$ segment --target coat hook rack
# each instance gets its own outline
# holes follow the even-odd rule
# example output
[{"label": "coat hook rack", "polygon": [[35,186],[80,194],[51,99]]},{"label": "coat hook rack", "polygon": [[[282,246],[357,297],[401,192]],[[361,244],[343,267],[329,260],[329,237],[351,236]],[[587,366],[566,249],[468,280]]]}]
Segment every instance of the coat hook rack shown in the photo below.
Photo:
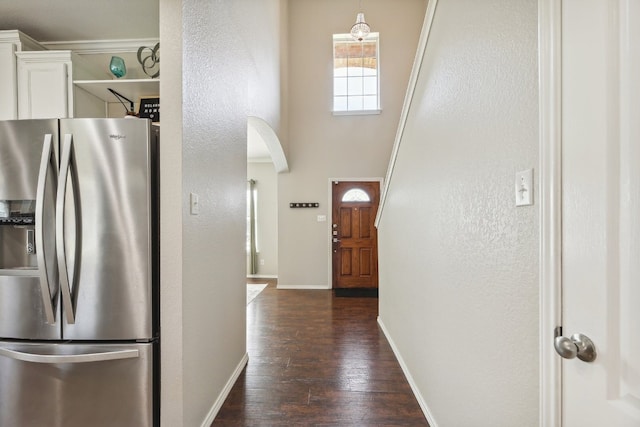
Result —
[{"label": "coat hook rack", "polygon": [[293,202],[291,203],[290,204],[290,208],[317,208],[319,207],[319,203],[315,202]]}]

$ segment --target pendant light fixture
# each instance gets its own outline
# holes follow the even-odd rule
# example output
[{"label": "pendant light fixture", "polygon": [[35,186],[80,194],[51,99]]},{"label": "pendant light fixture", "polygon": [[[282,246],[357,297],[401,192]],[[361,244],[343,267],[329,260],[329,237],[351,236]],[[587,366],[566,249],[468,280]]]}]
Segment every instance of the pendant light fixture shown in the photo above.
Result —
[{"label": "pendant light fixture", "polygon": [[[350,32],[352,37],[358,41],[362,41],[370,33],[370,29],[369,25],[365,21],[364,13],[358,11],[355,24],[352,27]],[[359,10],[362,10],[361,4],[361,0],[359,0]]]}]

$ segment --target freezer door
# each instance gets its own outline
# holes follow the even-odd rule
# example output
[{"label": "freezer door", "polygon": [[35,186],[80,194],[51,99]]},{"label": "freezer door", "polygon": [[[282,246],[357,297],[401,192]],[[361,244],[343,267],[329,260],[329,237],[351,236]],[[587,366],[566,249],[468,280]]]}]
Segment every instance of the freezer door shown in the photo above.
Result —
[{"label": "freezer door", "polygon": [[58,213],[56,230],[59,237],[57,250],[63,300],[63,338],[78,340],[114,340],[147,339],[154,335],[154,291],[157,280],[154,274],[152,232],[155,222],[152,206],[152,192],[153,180],[149,121],[130,119],[61,119],[61,160],[56,209]]},{"label": "freezer door", "polygon": [[136,427],[153,426],[154,419],[153,398],[153,344],[142,344],[120,345],[24,344],[0,342],[0,427],[32,426],[91,427]]},{"label": "freezer door", "polygon": [[57,266],[55,254],[55,215],[54,206],[57,174],[58,124],[57,120],[20,120],[16,121],[0,121],[0,338],[31,339],[61,339]]}]

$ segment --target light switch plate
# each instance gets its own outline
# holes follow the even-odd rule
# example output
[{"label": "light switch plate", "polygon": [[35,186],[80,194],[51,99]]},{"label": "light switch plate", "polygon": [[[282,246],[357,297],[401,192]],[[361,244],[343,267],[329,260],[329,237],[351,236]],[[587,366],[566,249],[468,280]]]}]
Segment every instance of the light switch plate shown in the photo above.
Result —
[{"label": "light switch plate", "polygon": [[317,222],[326,222],[327,218],[326,215],[317,215]]},{"label": "light switch plate", "polygon": [[515,184],[515,190],[516,206],[524,206],[533,205],[533,169],[530,169],[516,173]]},{"label": "light switch plate", "polygon": [[198,194],[194,193],[190,193],[190,211],[191,215],[198,215],[200,210],[199,199]]}]

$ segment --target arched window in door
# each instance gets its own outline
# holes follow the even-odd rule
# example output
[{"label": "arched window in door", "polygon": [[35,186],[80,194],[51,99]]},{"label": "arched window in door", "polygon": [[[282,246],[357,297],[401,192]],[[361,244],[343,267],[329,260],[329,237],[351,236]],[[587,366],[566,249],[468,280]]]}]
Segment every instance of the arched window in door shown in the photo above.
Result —
[{"label": "arched window in door", "polygon": [[369,202],[370,198],[368,194],[363,190],[358,188],[353,188],[355,189],[351,189],[344,194],[341,200],[343,202]]}]

